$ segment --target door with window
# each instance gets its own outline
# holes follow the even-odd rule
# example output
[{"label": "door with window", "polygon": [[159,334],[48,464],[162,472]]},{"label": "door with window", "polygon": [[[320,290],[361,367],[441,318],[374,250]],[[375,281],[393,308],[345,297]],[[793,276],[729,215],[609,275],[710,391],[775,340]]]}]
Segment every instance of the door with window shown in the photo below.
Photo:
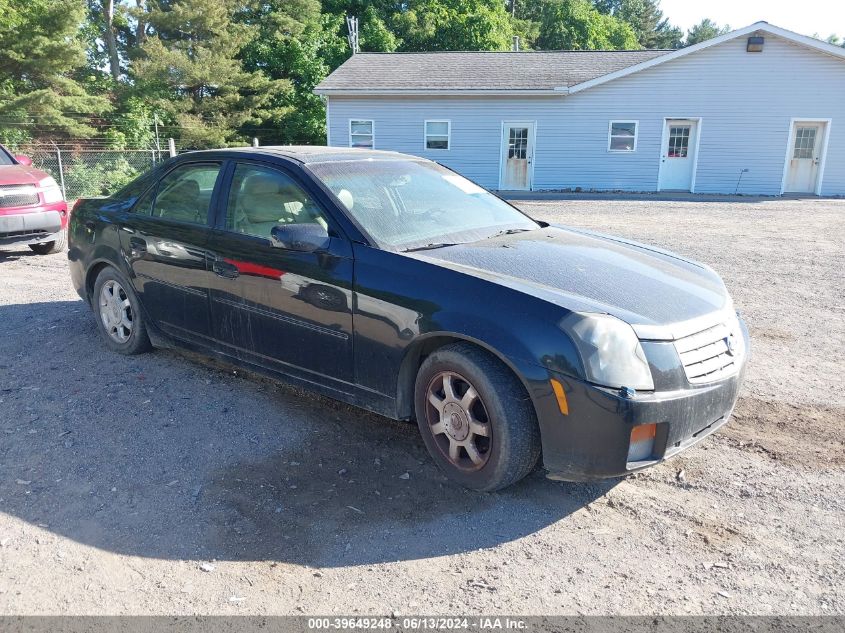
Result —
[{"label": "door with window", "polygon": [[697,142],[697,122],[692,120],[665,120],[664,138],[658,182],[658,190],[681,191],[691,191],[693,182],[695,165],[695,146]]},{"label": "door with window", "polygon": [[218,162],[181,163],[140,196],[130,212],[124,215],[119,225],[121,247],[134,274],[133,283],[149,316],[162,330],[175,337],[204,339],[211,335],[208,301],[208,277],[205,247],[210,235],[210,215],[216,199],[222,165]]},{"label": "door with window", "polygon": [[531,190],[533,177],[534,135],[535,126],[533,122],[504,122],[502,130],[501,156],[500,190]]},{"label": "door with window", "polygon": [[[308,373],[348,382],[352,382],[352,292],[353,268],[350,245],[330,224],[327,215],[306,187],[286,171],[257,163],[235,163],[226,199],[225,217],[219,219],[209,242],[210,292],[214,336],[234,354],[308,379]],[[273,227],[292,223],[311,223],[323,225],[332,237],[329,248],[321,252],[289,251],[274,245],[270,238]]]},{"label": "door with window", "polygon": [[817,188],[825,127],[825,122],[795,122],[791,131],[786,178],[784,184],[784,192],[795,193],[815,193]]}]

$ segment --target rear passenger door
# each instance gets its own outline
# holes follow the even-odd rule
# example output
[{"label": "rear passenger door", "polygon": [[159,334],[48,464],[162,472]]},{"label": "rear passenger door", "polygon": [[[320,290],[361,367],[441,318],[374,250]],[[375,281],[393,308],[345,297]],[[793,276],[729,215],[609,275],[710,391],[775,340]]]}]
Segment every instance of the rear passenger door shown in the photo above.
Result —
[{"label": "rear passenger door", "polygon": [[[212,322],[216,338],[228,347],[230,353],[302,378],[330,385],[332,380],[352,382],[352,294],[353,264],[350,245],[331,221],[305,182],[292,171],[258,163],[239,162],[234,165],[226,198],[225,214],[221,214],[208,245],[210,268]],[[332,238],[326,251],[310,253],[290,251],[274,246],[269,238],[272,227],[286,223],[318,223],[325,227]]]},{"label": "rear passenger door", "polygon": [[206,248],[222,170],[222,162],[193,162],[179,164],[142,195],[120,224],[120,240],[122,249],[133,274],[133,284],[148,315],[159,328],[173,336],[205,342],[212,336],[208,299],[209,273],[206,269]]}]

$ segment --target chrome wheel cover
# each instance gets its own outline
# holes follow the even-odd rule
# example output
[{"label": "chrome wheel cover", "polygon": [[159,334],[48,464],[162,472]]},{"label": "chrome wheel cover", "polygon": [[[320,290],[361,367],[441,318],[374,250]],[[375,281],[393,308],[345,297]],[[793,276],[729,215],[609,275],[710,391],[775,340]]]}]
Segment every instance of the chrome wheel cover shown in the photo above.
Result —
[{"label": "chrome wheel cover", "polygon": [[455,372],[445,371],[435,375],[428,386],[426,394],[426,419],[436,444],[446,459],[454,466],[465,471],[477,471],[485,466],[490,456],[492,443],[492,429],[486,408],[478,393],[468,380]]},{"label": "chrome wheel cover", "polygon": [[134,328],[133,314],[130,301],[126,292],[116,280],[107,280],[101,288],[99,298],[99,312],[101,320],[106,332],[114,341],[123,344],[128,341]]}]

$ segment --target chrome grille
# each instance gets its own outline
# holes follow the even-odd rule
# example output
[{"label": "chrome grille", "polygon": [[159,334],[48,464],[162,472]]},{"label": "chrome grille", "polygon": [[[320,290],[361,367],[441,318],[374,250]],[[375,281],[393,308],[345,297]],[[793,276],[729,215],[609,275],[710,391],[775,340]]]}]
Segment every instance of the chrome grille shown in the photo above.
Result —
[{"label": "chrome grille", "polygon": [[[740,365],[739,361],[744,348],[741,331],[738,327],[732,328],[726,323],[721,323],[689,336],[676,340],[674,344],[682,362],[688,381],[693,384],[712,382],[729,376],[737,372]],[[733,351],[729,346],[729,341],[734,338]]]},{"label": "chrome grille", "polygon": [[0,186],[0,208],[8,208],[34,205],[40,202],[36,188],[31,185],[7,185],[5,186]]}]

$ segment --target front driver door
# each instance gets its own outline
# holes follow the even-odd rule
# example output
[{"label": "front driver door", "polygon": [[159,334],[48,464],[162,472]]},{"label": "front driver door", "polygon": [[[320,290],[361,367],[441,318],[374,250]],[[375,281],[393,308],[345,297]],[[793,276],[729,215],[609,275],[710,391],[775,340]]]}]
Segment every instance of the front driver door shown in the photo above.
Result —
[{"label": "front driver door", "polygon": [[[236,163],[231,177],[225,215],[213,231],[209,244],[212,323],[216,338],[237,356],[291,373],[308,380],[329,378],[352,383],[352,296],[353,264],[350,245],[330,223],[329,219],[302,182],[286,171],[257,163]],[[327,228],[332,238],[330,247],[324,252],[307,253],[284,250],[271,244],[270,231],[274,226],[287,223],[318,223]]]},{"label": "front driver door", "polygon": [[141,197],[120,223],[120,245],[133,272],[133,283],[147,313],[156,325],[172,336],[206,341],[211,334],[208,301],[208,278],[205,247],[210,233],[210,211],[216,196],[221,167],[219,162],[183,163],[170,171]]}]

